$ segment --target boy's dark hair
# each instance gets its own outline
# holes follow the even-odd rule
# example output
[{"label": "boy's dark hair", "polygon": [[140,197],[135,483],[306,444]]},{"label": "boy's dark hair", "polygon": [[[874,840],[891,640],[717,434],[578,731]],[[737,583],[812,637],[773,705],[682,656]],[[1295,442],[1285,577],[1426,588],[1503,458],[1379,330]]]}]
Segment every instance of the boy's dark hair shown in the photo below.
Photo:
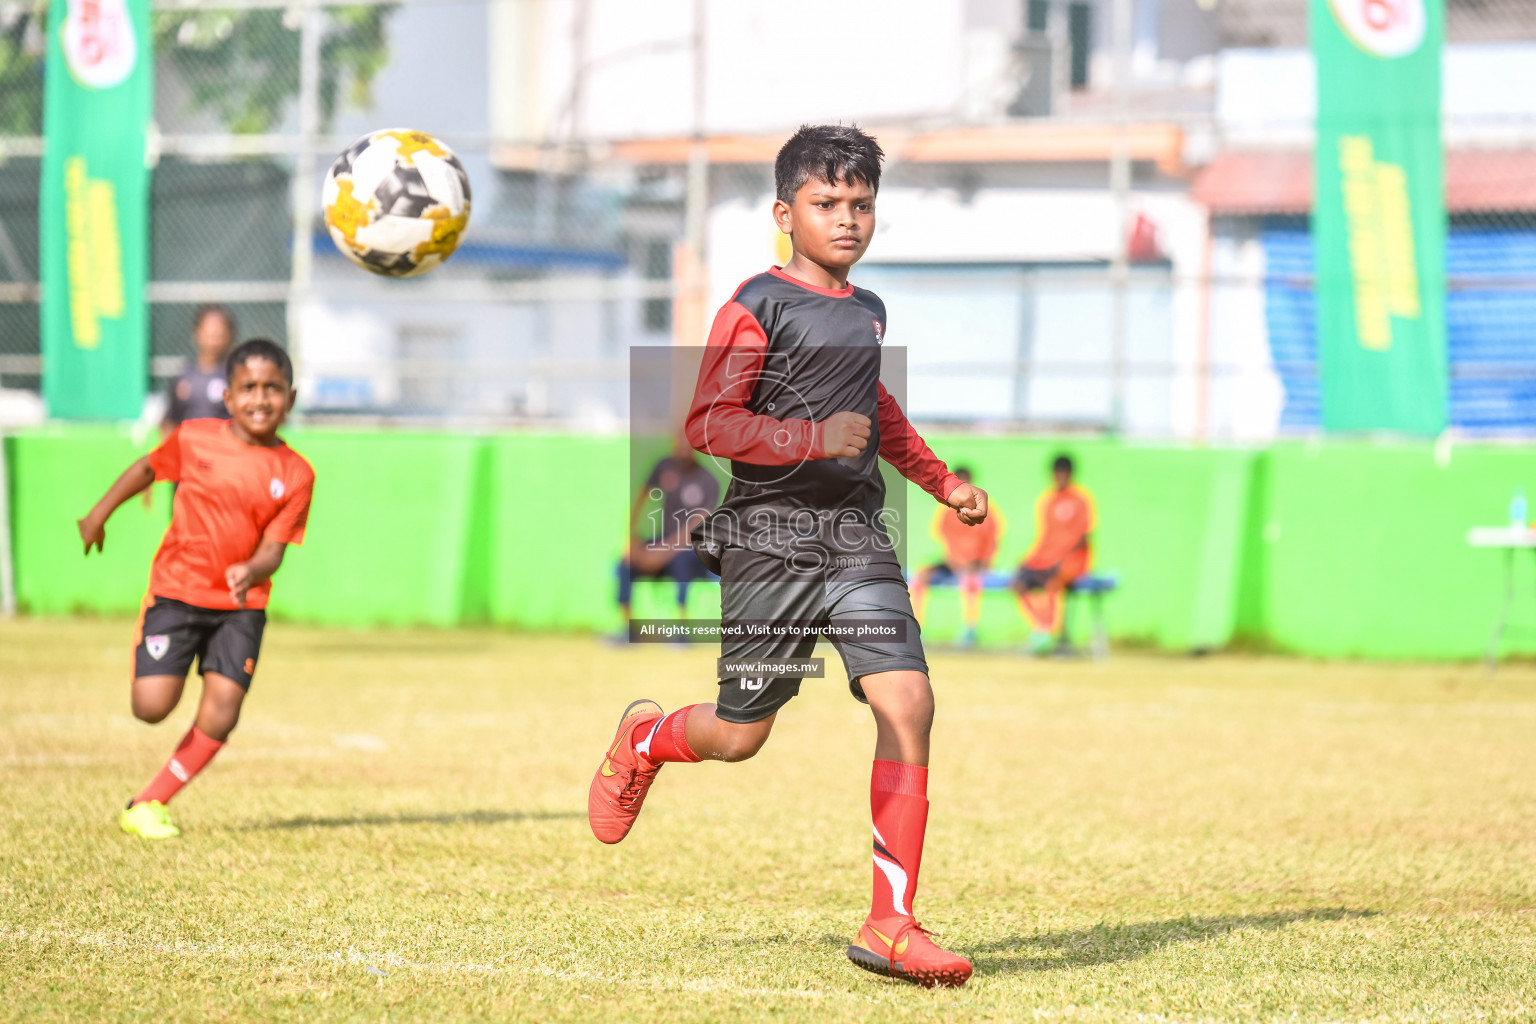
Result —
[{"label": "boy's dark hair", "polygon": [[799,189],[810,179],[822,180],[829,184],[862,182],[878,193],[883,151],[874,138],[853,125],[803,125],[780,149],[775,162],[776,199],[791,205]]},{"label": "boy's dark hair", "polygon": [[972,471],[967,466],[957,466],[952,471],[955,476],[966,483],[970,483],[972,479]]},{"label": "boy's dark hair", "polygon": [[235,338],[238,332],[234,315],[228,308],[220,304],[212,303],[198,305],[194,312],[193,330],[196,331],[207,317],[211,315],[216,315],[222,318],[229,332],[231,339]]},{"label": "boy's dark hair", "polygon": [[1062,454],[1056,457],[1053,462],[1052,467],[1053,472],[1060,471],[1064,471],[1070,474],[1074,468],[1074,463],[1070,456]]},{"label": "boy's dark hair", "polygon": [[272,340],[264,338],[252,338],[240,343],[233,348],[227,357],[225,369],[226,380],[232,382],[237,368],[254,358],[271,362],[279,369],[291,388],[294,376],[291,360],[285,350]]}]

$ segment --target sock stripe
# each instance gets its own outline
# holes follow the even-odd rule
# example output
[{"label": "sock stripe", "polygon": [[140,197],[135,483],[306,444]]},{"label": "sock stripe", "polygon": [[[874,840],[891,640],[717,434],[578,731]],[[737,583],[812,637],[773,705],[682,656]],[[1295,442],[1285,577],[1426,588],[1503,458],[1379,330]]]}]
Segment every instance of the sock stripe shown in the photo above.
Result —
[{"label": "sock stripe", "polygon": [[686,736],[686,724],[688,716],[697,705],[690,705],[672,712],[657,720],[644,740],[636,745],[637,752],[646,760],[654,764],[670,762],[697,762],[702,758],[689,747]]}]

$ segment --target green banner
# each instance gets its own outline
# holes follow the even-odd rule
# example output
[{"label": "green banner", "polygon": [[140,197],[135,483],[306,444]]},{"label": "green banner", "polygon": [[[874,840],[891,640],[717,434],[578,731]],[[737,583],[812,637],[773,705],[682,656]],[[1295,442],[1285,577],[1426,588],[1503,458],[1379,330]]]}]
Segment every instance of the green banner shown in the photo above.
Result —
[{"label": "green banner", "polygon": [[142,410],[148,374],[148,322],[144,294],[148,253],[149,172],[145,162],[146,134],[152,116],[153,74],[148,0],[51,0],[47,45],[40,220],[43,392],[50,416],[66,418],[137,418]]},{"label": "green banner", "polygon": [[1309,0],[1311,43],[1317,66],[1317,109],[1312,227],[1323,426],[1334,431],[1386,430],[1420,434],[1438,434],[1447,421],[1447,362],[1444,299],[1445,214],[1439,117],[1444,0]]}]

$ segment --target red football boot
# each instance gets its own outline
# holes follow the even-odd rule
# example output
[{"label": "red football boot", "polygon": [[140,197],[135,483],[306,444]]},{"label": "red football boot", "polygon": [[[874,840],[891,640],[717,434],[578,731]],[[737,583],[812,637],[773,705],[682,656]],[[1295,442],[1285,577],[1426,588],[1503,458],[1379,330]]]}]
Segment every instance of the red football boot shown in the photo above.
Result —
[{"label": "red football boot", "polygon": [[854,965],[873,973],[912,982],[927,988],[938,986],[955,987],[963,985],[971,977],[973,966],[967,959],[944,950],[931,941],[929,932],[911,918],[900,919],[889,936],[870,919],[866,920],[854,944],[848,947],[847,956]]},{"label": "red football boot", "polygon": [[652,726],[662,715],[661,707],[651,700],[636,700],[625,709],[613,742],[594,777],[589,790],[589,824],[594,835],[603,843],[614,844],[623,840],[634,824],[649,789],[662,765],[645,762],[635,750],[635,731]]}]

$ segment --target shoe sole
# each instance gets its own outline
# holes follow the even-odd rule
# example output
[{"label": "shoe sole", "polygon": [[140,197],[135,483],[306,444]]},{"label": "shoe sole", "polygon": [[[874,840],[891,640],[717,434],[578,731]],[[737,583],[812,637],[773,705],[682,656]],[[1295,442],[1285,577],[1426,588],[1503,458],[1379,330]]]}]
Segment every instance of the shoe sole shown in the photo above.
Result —
[{"label": "shoe sole", "polygon": [[653,700],[642,698],[631,702],[624,710],[619,721],[617,728],[622,728],[624,722],[635,714],[635,709],[643,705],[650,705],[659,714],[664,713],[660,705]]},{"label": "shoe sole", "polygon": [[845,953],[852,964],[864,970],[877,975],[909,982],[926,988],[963,986],[971,975],[949,970],[929,971],[906,970],[898,963],[895,967],[887,959],[872,951],[858,945],[850,945]]}]

